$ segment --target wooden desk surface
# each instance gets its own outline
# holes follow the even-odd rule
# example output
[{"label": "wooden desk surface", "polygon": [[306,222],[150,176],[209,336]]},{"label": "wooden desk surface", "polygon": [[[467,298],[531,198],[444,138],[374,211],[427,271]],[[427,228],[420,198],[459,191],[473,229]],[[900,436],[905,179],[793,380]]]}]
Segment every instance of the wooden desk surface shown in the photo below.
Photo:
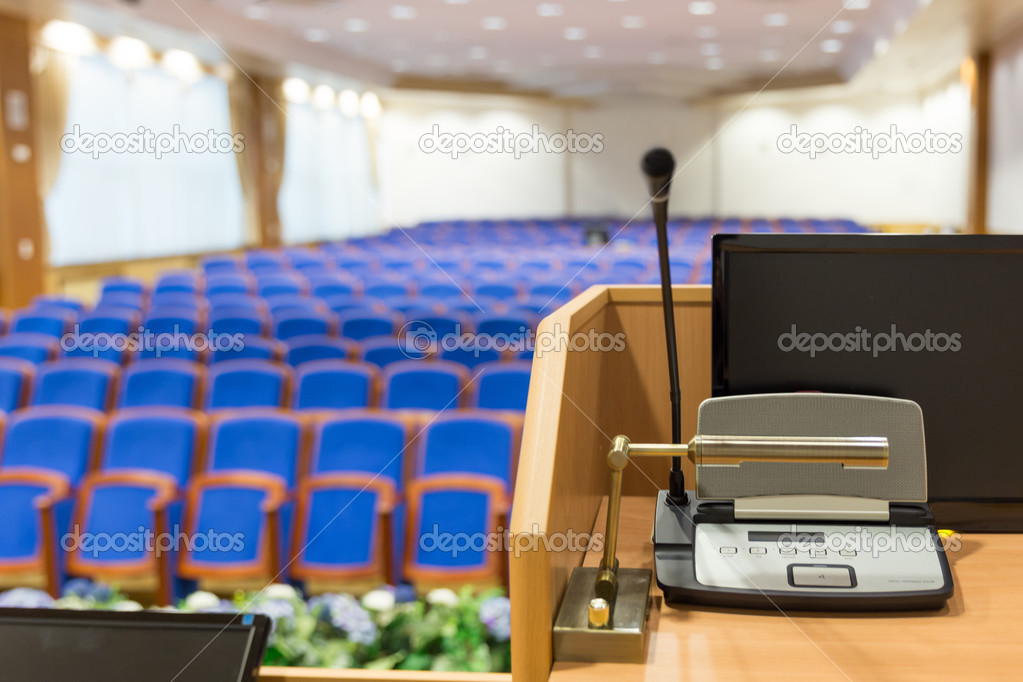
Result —
[{"label": "wooden desk surface", "polygon": [[[701,680],[713,681],[770,679],[776,681],[887,680],[932,682],[943,679],[970,680],[1023,680],[1023,535],[963,535],[961,550],[949,554],[956,593],[942,611],[907,614],[817,614],[664,606],[658,587],[653,586],[652,628],[646,665],[555,663],[550,679],[557,682]],[[654,568],[651,535],[654,498],[624,497],[618,554],[622,566]],[[606,498],[595,523],[595,531],[604,532]],[[600,555],[591,551],[585,565],[597,565]]]}]

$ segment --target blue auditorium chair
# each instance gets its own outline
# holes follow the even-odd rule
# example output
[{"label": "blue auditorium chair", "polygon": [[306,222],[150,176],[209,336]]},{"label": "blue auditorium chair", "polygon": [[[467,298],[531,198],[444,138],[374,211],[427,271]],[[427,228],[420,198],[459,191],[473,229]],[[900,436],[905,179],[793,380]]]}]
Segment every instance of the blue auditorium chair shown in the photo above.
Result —
[{"label": "blue auditorium chair", "polygon": [[159,358],[173,358],[196,361],[200,356],[199,347],[191,342],[191,337],[201,331],[201,315],[196,309],[181,307],[151,308],[143,323],[148,338],[136,354],[138,359]]},{"label": "blue auditorium chair", "polygon": [[242,335],[239,339],[229,338],[230,346],[226,341],[222,345],[218,343],[217,347],[211,352],[206,355],[210,364],[218,363],[230,360],[262,360],[274,362],[279,362],[284,357],[285,347],[282,342],[253,335]]},{"label": "blue auditorium chair", "polygon": [[205,293],[207,298],[221,294],[250,294],[254,292],[255,286],[253,278],[248,273],[231,271],[214,274],[207,274]]},{"label": "blue auditorium chair", "polygon": [[301,248],[299,249],[290,249],[286,250],[285,256],[294,270],[307,275],[314,274],[320,274],[325,272],[331,267],[331,259],[329,255],[315,249]]},{"label": "blue auditorium chair", "polygon": [[21,333],[25,332],[48,335],[55,338],[59,338],[70,332],[77,316],[74,312],[66,308],[58,307],[47,307],[43,308],[28,308],[17,310],[12,313],[9,328],[11,333]]},{"label": "blue auditorium chair", "polygon": [[371,365],[342,360],[325,359],[306,362],[296,368],[292,407],[298,410],[310,410],[364,408],[370,405],[373,397],[377,375],[377,369]]},{"label": "blue auditorium chair", "polygon": [[384,273],[398,273],[402,275],[410,275],[421,267],[418,258],[382,258],[380,261],[380,266]]},{"label": "blue auditorium chair", "polygon": [[129,349],[130,334],[136,333],[140,318],[137,312],[129,308],[109,307],[99,307],[82,316],[76,326],[77,334],[74,339],[73,347],[64,346],[67,357],[92,357],[120,363]]},{"label": "blue auditorium chair", "polygon": [[285,271],[266,274],[257,276],[257,293],[263,298],[283,294],[308,294],[309,285],[307,279],[299,273]]},{"label": "blue auditorium chair", "polygon": [[531,363],[527,361],[489,363],[478,367],[472,390],[471,406],[477,408],[499,410],[525,411],[527,400],[531,369]]},{"label": "blue auditorium chair", "polygon": [[386,297],[381,299],[388,309],[399,312],[407,316],[409,311],[426,309],[437,315],[446,310],[445,304],[438,299],[422,296],[404,296]]},{"label": "blue auditorium chair", "polygon": [[62,308],[69,310],[77,316],[83,312],[84,306],[82,302],[77,299],[65,296],[50,294],[44,294],[33,297],[32,302],[32,307],[37,308],[47,308],[49,307]]},{"label": "blue auditorium chair", "polygon": [[89,408],[104,412],[112,406],[118,379],[118,367],[112,363],[92,358],[65,358],[57,361],[42,363],[37,368],[30,404],[35,406],[46,405],[69,405]]},{"label": "blue auditorium chair", "polygon": [[100,298],[111,293],[128,293],[135,294],[141,297],[146,293],[146,284],[140,279],[131,277],[117,276],[113,276],[102,279]]},{"label": "blue auditorium chair", "polygon": [[513,420],[492,412],[457,412],[440,415],[425,429],[419,440],[417,476],[429,476],[437,474],[469,474],[489,477],[502,481],[507,491],[511,491],[513,483],[515,455],[518,447],[518,428]]},{"label": "blue auditorium chair", "polygon": [[59,545],[54,541],[69,524],[71,511],[70,486],[66,478],[60,474],[26,466],[10,471],[0,470],[0,518],[4,519],[0,527],[0,576],[5,582],[24,580],[26,575],[38,576],[43,586],[54,598],[60,594],[60,574]]},{"label": "blue auditorium chair", "polygon": [[127,366],[122,373],[118,404],[120,408],[139,407],[154,407],[159,406],[189,408],[197,407],[202,393],[203,375],[203,368],[193,362],[170,358],[140,360]]},{"label": "blue auditorium chair", "polygon": [[473,296],[487,297],[503,301],[513,300],[521,294],[521,287],[503,281],[499,282],[488,282],[478,281],[473,284],[472,289]]},{"label": "blue auditorium chair", "polygon": [[[124,470],[94,473],[86,477],[78,491],[71,536],[77,538],[72,551],[66,553],[67,572],[71,575],[103,581],[115,574],[119,580],[131,580],[136,588],[155,592],[160,605],[170,605],[175,597],[172,578],[174,549],[159,544],[166,534],[173,533],[177,515],[170,509],[178,494],[174,479],[154,471]],[[86,538],[104,537],[124,537],[130,539],[122,546],[116,543],[90,544]],[[153,539],[152,545],[142,542],[129,542],[132,537],[142,539],[139,529],[149,530]]]},{"label": "blue auditorium chair", "polygon": [[366,280],[364,277],[364,295],[370,297],[382,299],[392,297],[408,296],[412,294],[411,287],[408,283],[388,280]]},{"label": "blue auditorium chair", "polygon": [[430,313],[430,311],[421,311],[411,310],[407,316],[408,322],[405,329],[410,332],[417,328],[424,328],[428,329],[439,338],[446,336],[463,335],[473,330],[471,315],[461,312],[447,312],[442,314]]},{"label": "blue auditorium chair", "polygon": [[291,309],[275,313],[273,317],[273,336],[278,339],[285,340],[300,336],[318,335],[323,336],[332,336],[337,333],[338,325],[337,316],[332,312],[319,312],[312,310],[299,310]]},{"label": "blue auditorium chair", "polygon": [[25,360],[34,364],[39,364],[55,357],[59,346],[58,340],[48,335],[30,332],[10,333],[0,338],[0,357],[11,357]]},{"label": "blue auditorium chair", "polygon": [[313,477],[327,473],[355,472],[376,475],[386,480],[398,492],[402,492],[405,473],[405,461],[411,458],[406,453],[410,430],[409,422],[393,413],[374,411],[351,411],[318,419],[313,427],[311,453],[309,464],[309,475]]},{"label": "blue auditorium chair", "polygon": [[301,311],[307,311],[317,313],[324,312],[328,309],[325,304],[321,299],[300,294],[278,294],[265,298],[267,308],[272,315],[282,312]]},{"label": "blue auditorium chair", "polygon": [[177,307],[190,309],[199,312],[204,312],[208,306],[206,299],[200,297],[193,293],[174,290],[168,291],[155,291],[150,298],[150,309],[178,308]]},{"label": "blue auditorium chair", "polygon": [[440,299],[463,297],[467,292],[467,288],[464,289],[454,282],[447,280],[441,281],[427,282],[420,285],[419,292],[422,296]]},{"label": "blue auditorium chair", "polygon": [[443,543],[443,537],[474,537],[497,533],[506,507],[506,493],[501,482],[488,477],[464,475],[437,475],[410,481],[407,495],[409,515],[405,541],[404,576],[415,585],[433,586],[444,583],[459,587],[466,584],[489,584],[502,582],[502,567],[499,554],[478,545],[456,552],[450,551],[450,543]]},{"label": "blue auditorium chair", "polygon": [[359,356],[362,361],[383,368],[393,363],[411,359],[425,359],[430,350],[424,351],[409,344],[406,339],[387,337],[374,337],[362,341],[359,345]]},{"label": "blue auditorium chair", "polygon": [[170,271],[162,273],[157,279],[153,289],[153,295],[168,293],[184,293],[194,295],[201,292],[202,288],[202,282],[199,273],[194,271],[184,270],[186,271]]},{"label": "blue auditorium chair", "polygon": [[292,575],[298,580],[341,583],[352,580],[375,581],[385,584],[393,582],[394,515],[396,502],[394,488],[383,478],[363,473],[332,473],[305,480],[297,492],[291,545]]},{"label": "blue auditorium chair", "polygon": [[32,363],[21,359],[8,357],[0,357],[0,413],[9,413],[25,405],[30,394],[35,367]]},{"label": "blue auditorium chair", "polygon": [[308,278],[311,295],[318,298],[323,299],[338,295],[353,295],[359,292],[360,285],[354,278],[335,272],[310,274]]},{"label": "blue auditorium chair", "polygon": [[254,304],[250,305],[215,305],[210,312],[210,329],[219,334],[239,334],[255,336],[265,335],[269,330],[268,317]]},{"label": "blue auditorium chair", "polygon": [[358,309],[338,313],[337,333],[341,336],[359,341],[376,336],[395,336],[402,323],[402,319],[399,313],[371,313]]},{"label": "blue auditorium chair", "polygon": [[271,250],[264,250],[257,249],[244,252],[244,259],[246,267],[253,273],[271,273],[284,269],[285,265],[284,258],[281,253]]},{"label": "blue auditorium chair", "polygon": [[130,309],[140,314],[147,304],[144,294],[130,291],[112,291],[103,293],[96,304],[95,309],[108,308],[117,308]]},{"label": "blue auditorium chair", "polygon": [[241,267],[238,258],[232,255],[221,255],[205,256],[200,261],[200,266],[207,276],[225,273],[232,273],[238,271]]},{"label": "blue auditorium chair", "polygon": [[297,366],[306,362],[325,359],[342,360],[354,357],[355,353],[355,344],[350,340],[322,335],[307,335],[290,338],[287,343],[286,363],[292,366]]},{"label": "blue auditorium chair", "polygon": [[439,356],[440,360],[460,365],[471,370],[482,364],[501,361],[501,353],[493,347],[495,342],[485,337],[476,335],[469,345],[449,348],[441,348]]},{"label": "blue auditorium chair", "polygon": [[205,415],[188,409],[165,407],[141,407],[121,410],[108,419],[98,470],[104,472],[127,470],[157,473],[169,477],[178,488],[186,487],[198,459],[198,449],[203,441],[207,425]]},{"label": "blue auditorium chair", "polygon": [[419,409],[434,410],[453,409],[460,406],[462,390],[466,382],[466,369],[459,364],[444,361],[424,362],[411,360],[390,364],[384,372],[381,406],[387,409]]},{"label": "blue auditorium chair", "polygon": [[267,313],[266,301],[255,294],[235,293],[222,292],[210,295],[207,299],[211,309],[230,307],[237,307],[254,309],[261,313]]},{"label": "blue auditorium chair", "polygon": [[213,365],[209,370],[204,405],[206,409],[238,408],[243,407],[281,407],[286,403],[291,375],[290,368],[263,360],[236,360]]},{"label": "blue auditorium chair", "polygon": [[385,304],[378,299],[368,298],[356,295],[347,295],[342,294],[332,296],[324,300],[325,305],[331,310],[336,313],[344,313],[350,311],[360,311],[364,313],[376,314],[387,311]]},{"label": "blue auditorium chair", "polygon": [[474,321],[476,333],[480,335],[501,335],[508,338],[518,339],[527,336],[528,332],[536,327],[536,319],[530,316],[522,316],[504,315],[487,313],[476,316]]},{"label": "blue auditorium chair", "polygon": [[228,471],[254,471],[274,475],[290,490],[297,482],[305,441],[304,424],[301,418],[285,411],[273,409],[229,410],[212,418],[209,431],[209,440],[202,470],[207,472]]},{"label": "blue auditorium chair", "polygon": [[178,557],[178,574],[183,578],[198,581],[201,587],[204,580],[256,580],[266,583],[281,581],[282,564],[280,558],[286,543],[285,525],[282,520],[282,510],[287,500],[287,487],[278,477],[254,471],[224,471],[201,474],[191,484],[186,498],[183,531],[191,536],[214,534],[219,537],[233,540],[228,550],[196,544],[186,548]]},{"label": "blue auditorium chair", "polygon": [[25,467],[40,469],[63,476],[71,486],[76,485],[88,470],[93,460],[103,423],[103,414],[85,407],[48,405],[25,408],[9,415],[0,456],[0,466],[4,470]]}]

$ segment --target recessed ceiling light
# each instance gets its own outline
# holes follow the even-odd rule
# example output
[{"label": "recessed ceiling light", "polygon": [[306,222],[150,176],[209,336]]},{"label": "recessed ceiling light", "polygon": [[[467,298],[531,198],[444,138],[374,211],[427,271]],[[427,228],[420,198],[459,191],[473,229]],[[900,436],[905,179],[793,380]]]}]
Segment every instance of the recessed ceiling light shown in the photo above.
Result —
[{"label": "recessed ceiling light", "polygon": [[837,34],[850,34],[854,29],[854,23],[846,20],[840,20],[834,22],[831,27],[832,31]]},{"label": "recessed ceiling light", "polygon": [[705,56],[712,57],[721,55],[722,49],[720,45],[716,43],[707,43],[700,46],[700,53]]},{"label": "recessed ceiling light", "polygon": [[335,105],[335,92],[330,86],[321,84],[314,88],[312,94],[312,102],[314,107],[318,109],[325,110],[331,108]]},{"label": "recessed ceiling light", "polygon": [[629,15],[622,17],[621,22],[620,21],[622,27],[626,29],[639,29],[645,27],[645,18],[641,16]]},{"label": "recessed ceiling light", "polygon": [[164,52],[161,62],[164,69],[186,84],[194,83],[203,77],[203,67],[195,56],[188,52],[177,49],[172,49]]},{"label": "recessed ceiling light", "polygon": [[329,38],[329,34],[326,30],[318,28],[305,30],[304,37],[308,42],[317,43],[321,43],[326,42]]},{"label": "recessed ceiling light", "polygon": [[259,5],[250,5],[244,8],[244,14],[248,19],[253,20],[262,21],[268,19],[270,15],[270,11],[269,8]]},{"label": "recessed ceiling light", "polygon": [[841,51],[843,46],[841,41],[836,39],[828,39],[821,42],[820,47],[821,51],[827,53],[837,53]]},{"label": "recessed ceiling light", "polygon": [[129,70],[146,68],[152,64],[153,60],[152,52],[146,43],[135,38],[121,36],[113,39],[108,47],[108,57],[114,66],[123,70]]},{"label": "recessed ceiling light", "polygon": [[485,47],[479,46],[473,46],[469,51],[469,55],[470,59],[481,60],[486,59],[487,55],[487,51]]},{"label": "recessed ceiling light", "polygon": [[391,18],[399,20],[409,20],[414,19],[417,15],[417,11],[415,7],[407,5],[392,5],[389,11]]},{"label": "recessed ceiling light", "polygon": [[564,38],[568,40],[577,41],[585,39],[587,32],[583,27],[566,27],[563,32]]},{"label": "recessed ceiling light", "polygon": [[598,46],[589,46],[584,49],[584,56],[589,59],[598,59],[602,57],[604,53],[602,48]]},{"label": "recessed ceiling light", "polygon": [[789,21],[788,15],[784,13],[770,13],[763,16],[763,24],[768,27],[783,27],[788,25]]},{"label": "recessed ceiling light", "polygon": [[875,42],[874,47],[874,54],[879,56],[885,53],[889,48],[890,44],[888,40],[884,38],[880,38]]},{"label": "recessed ceiling light", "polygon": [[52,49],[78,55],[92,55],[98,50],[94,34],[84,26],[74,23],[58,20],[52,20],[44,25],[41,34],[42,44]]},{"label": "recessed ceiling light", "polygon": [[724,61],[719,57],[712,57],[706,60],[705,65],[708,70],[721,70],[724,66]]},{"label": "recessed ceiling light", "polygon": [[291,77],[284,80],[282,87],[284,96],[287,101],[300,104],[308,101],[311,91],[309,84],[304,80],[300,78]]},{"label": "recessed ceiling light", "polygon": [[341,92],[338,97],[338,103],[341,113],[348,118],[355,118],[359,115],[360,101],[360,97],[358,93],[349,89]]},{"label": "recessed ceiling light", "polygon": [[718,29],[714,26],[701,26],[696,29],[696,36],[701,39],[713,39],[718,37]]},{"label": "recessed ceiling light", "polygon": [[368,91],[362,94],[360,101],[360,112],[363,118],[372,120],[379,117],[382,109],[380,99],[373,91]]},{"label": "recessed ceiling light", "polygon": [[762,50],[759,54],[759,59],[763,62],[776,62],[780,60],[780,54],[779,50],[771,48]]},{"label": "recessed ceiling light", "polygon": [[542,17],[553,17],[562,16],[564,9],[563,5],[559,3],[540,3],[537,8],[538,15]]},{"label": "recessed ceiling light", "polygon": [[481,25],[484,30],[498,31],[503,30],[507,27],[507,21],[502,17],[493,16],[489,17],[486,17],[482,20]]},{"label": "recessed ceiling light", "polygon": [[365,32],[369,30],[369,24],[366,20],[358,18],[350,18],[345,23],[345,27],[348,32],[357,33]]},{"label": "recessed ceiling light", "polygon": [[870,0],[846,0],[843,6],[844,9],[849,10],[864,10],[870,7]]},{"label": "recessed ceiling light", "polygon": [[715,2],[708,0],[689,2],[688,9],[691,14],[699,16],[712,15],[716,10],[716,6]]},{"label": "recessed ceiling light", "polygon": [[648,56],[647,60],[649,64],[658,65],[665,64],[668,59],[666,53],[662,52],[651,52]]}]

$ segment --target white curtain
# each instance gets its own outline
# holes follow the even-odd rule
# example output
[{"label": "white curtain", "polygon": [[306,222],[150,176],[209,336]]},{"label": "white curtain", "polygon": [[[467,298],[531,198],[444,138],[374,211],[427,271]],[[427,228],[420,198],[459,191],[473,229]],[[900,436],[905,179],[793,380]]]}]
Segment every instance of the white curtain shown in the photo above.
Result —
[{"label": "white curtain", "polygon": [[[178,145],[181,150],[157,156],[149,152],[106,152],[94,158],[94,154],[65,150],[56,184],[45,203],[50,237],[50,262],[55,266],[232,249],[244,245],[244,204],[233,151],[197,151],[198,147]],[[66,132],[114,135],[136,134],[141,126],[156,136],[177,131],[189,136],[214,134],[222,139],[231,135],[227,83],[210,75],[187,87],[158,67],[127,73],[112,66],[103,55],[79,59],[71,76]]]},{"label": "white curtain", "polygon": [[284,177],[278,203],[281,217],[283,242],[289,244],[334,240],[370,233],[378,229],[377,193],[373,177],[368,131],[364,120],[344,117],[338,110],[317,110],[308,105],[292,103],[288,105]]}]

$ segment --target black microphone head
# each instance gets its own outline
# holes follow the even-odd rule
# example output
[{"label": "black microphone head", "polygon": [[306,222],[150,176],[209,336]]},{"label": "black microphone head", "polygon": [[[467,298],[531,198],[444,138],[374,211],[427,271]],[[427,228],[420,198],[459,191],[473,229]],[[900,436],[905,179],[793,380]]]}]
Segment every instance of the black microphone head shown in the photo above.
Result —
[{"label": "black microphone head", "polygon": [[650,150],[645,154],[641,162],[641,168],[643,173],[647,176],[653,178],[667,176],[670,178],[674,173],[675,165],[675,161],[670,151],[662,147],[658,147]]},{"label": "black microphone head", "polygon": [[666,201],[670,188],[671,180],[674,174],[675,162],[671,152],[664,148],[658,147],[650,150],[645,154],[641,162],[641,169],[647,178],[650,194],[653,200],[660,202]]}]

